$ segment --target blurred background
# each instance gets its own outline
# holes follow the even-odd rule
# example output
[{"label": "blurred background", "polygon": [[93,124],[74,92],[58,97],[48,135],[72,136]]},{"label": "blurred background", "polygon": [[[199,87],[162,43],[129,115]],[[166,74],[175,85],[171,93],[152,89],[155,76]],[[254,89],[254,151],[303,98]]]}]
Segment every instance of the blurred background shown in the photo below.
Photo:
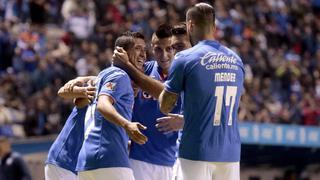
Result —
[{"label": "blurred background", "polygon": [[[77,76],[97,75],[99,71],[110,65],[114,41],[118,35],[127,30],[142,31],[149,43],[152,34],[159,24],[164,23],[175,24],[185,20],[186,8],[200,1],[197,0],[0,0],[0,136],[5,136],[10,138],[14,150],[22,154],[31,170],[34,179],[43,179],[43,163],[50,145],[63,126],[72,106],[71,102],[56,97],[57,90],[67,81]],[[245,89],[239,111],[240,131],[242,140],[241,179],[256,180],[278,180],[282,179],[295,180],[313,180],[320,179],[320,17],[320,0],[217,0],[208,2],[216,8],[216,39],[237,52],[245,63]]]}]

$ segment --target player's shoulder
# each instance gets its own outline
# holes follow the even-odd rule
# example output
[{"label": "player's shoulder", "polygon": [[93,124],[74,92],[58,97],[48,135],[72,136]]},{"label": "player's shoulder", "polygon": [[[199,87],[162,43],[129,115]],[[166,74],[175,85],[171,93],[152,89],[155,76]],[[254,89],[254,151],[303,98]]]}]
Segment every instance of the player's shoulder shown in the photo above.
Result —
[{"label": "player's shoulder", "polygon": [[157,61],[153,60],[148,60],[150,61],[145,62],[144,66],[144,70],[145,74],[149,75],[154,68],[158,66],[158,65]]},{"label": "player's shoulder", "polygon": [[114,66],[111,66],[105,69],[100,73],[113,76],[127,76],[127,73],[125,71],[118,67]]},{"label": "player's shoulder", "polygon": [[99,75],[101,78],[113,79],[126,78],[130,79],[129,78],[129,77],[127,73],[125,71],[118,67],[114,66],[111,66],[107,68],[102,71]]},{"label": "player's shoulder", "polygon": [[181,51],[175,55],[175,61],[177,58],[177,60],[189,62],[193,60],[197,61],[206,51],[206,47],[204,47],[204,42],[200,42],[194,46],[185,50]]},{"label": "player's shoulder", "polygon": [[193,47],[179,52],[174,56],[174,60],[173,60],[176,64],[178,63],[182,64],[180,63],[185,63],[190,61],[190,60],[195,58],[191,58],[194,56],[193,51],[194,53],[194,49]]},{"label": "player's shoulder", "polygon": [[179,52],[175,55],[175,59],[184,59],[192,57],[197,50],[197,47],[195,46],[192,47]]},{"label": "player's shoulder", "polygon": [[153,59],[146,61],[144,64],[144,68],[147,69],[154,68],[152,67],[158,66],[158,64],[156,60],[151,60]]},{"label": "player's shoulder", "polygon": [[229,55],[233,56],[237,59],[242,62],[242,60],[237,53],[233,50],[223,45],[220,46],[224,49],[224,50],[227,55]]}]

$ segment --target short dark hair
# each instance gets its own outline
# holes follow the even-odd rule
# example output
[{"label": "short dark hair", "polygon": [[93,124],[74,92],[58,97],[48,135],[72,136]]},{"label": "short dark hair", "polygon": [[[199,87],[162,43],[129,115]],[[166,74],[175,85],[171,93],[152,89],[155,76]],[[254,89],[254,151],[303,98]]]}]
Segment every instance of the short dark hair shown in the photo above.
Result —
[{"label": "short dark hair", "polygon": [[206,3],[197,3],[192,7],[187,10],[186,17],[187,21],[189,20],[193,20],[195,24],[201,28],[207,27],[209,25],[215,25],[215,9],[210,5]]},{"label": "short dark hair", "polygon": [[186,23],[184,22],[180,22],[182,23],[179,23],[173,26],[173,29],[172,27],[171,32],[173,36],[176,35],[185,35],[187,34]]},{"label": "short dark hair", "polygon": [[145,36],[140,32],[132,32],[132,36],[135,38],[137,38],[145,40]]},{"label": "short dark hair", "polygon": [[133,48],[135,44],[134,41],[132,34],[128,32],[126,32],[124,33],[117,38],[115,42],[115,47],[120,46],[118,47],[122,47],[125,50],[127,51],[132,48]]},{"label": "short dark hair", "polygon": [[172,26],[167,24],[161,24],[157,29],[154,34],[156,35],[158,39],[162,39],[167,38],[172,36],[172,31],[171,33]]}]

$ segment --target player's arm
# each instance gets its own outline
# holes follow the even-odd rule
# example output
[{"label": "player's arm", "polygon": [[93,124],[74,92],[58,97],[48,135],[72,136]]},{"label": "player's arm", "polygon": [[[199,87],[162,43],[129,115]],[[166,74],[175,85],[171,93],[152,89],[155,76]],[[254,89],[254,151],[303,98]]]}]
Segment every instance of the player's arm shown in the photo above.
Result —
[{"label": "player's arm", "polygon": [[145,144],[147,140],[147,137],[142,134],[139,130],[140,129],[146,129],[146,127],[139,123],[131,122],[126,119],[117,112],[113,105],[114,101],[112,97],[103,94],[98,97],[97,108],[97,110],[101,113],[104,118],[117,125],[124,128],[129,136],[132,140],[139,144]]},{"label": "player's arm", "polygon": [[[59,96],[66,99],[83,98],[84,98],[88,97],[89,99],[93,97],[95,93],[95,86],[94,88],[96,76],[86,76],[84,77],[78,77],[74,79],[67,82],[64,86],[60,88],[58,92],[58,96]],[[85,83],[88,86],[84,87]]]},{"label": "player's arm", "polygon": [[[78,77],[67,82],[64,86],[59,89],[58,94],[61,97],[67,99],[71,99],[81,97],[85,97],[87,92],[90,93],[88,94],[92,94],[92,92],[88,92],[93,90],[94,84],[96,77],[97,76],[86,76],[84,77]],[[86,84],[90,86],[87,87],[82,87]],[[95,89],[94,90],[95,92]]]},{"label": "player's arm", "polygon": [[76,86],[71,90],[64,86],[60,88],[58,92],[58,96],[65,99],[83,98],[91,98],[95,95],[95,91],[97,89],[93,86],[83,87]]},{"label": "player's arm", "polygon": [[159,98],[160,111],[165,114],[167,114],[172,111],[172,110],[175,106],[178,99],[178,95],[174,93],[164,90],[163,90],[160,95]]},{"label": "player's arm", "polygon": [[147,92],[155,98],[158,99],[160,94],[164,88],[164,86],[161,82],[150,77],[146,75],[137,68],[131,63],[130,64],[129,58],[126,52],[123,48],[119,47],[117,47],[114,52],[113,58],[115,59],[114,64],[119,67],[120,67],[126,71],[129,75],[132,80],[143,90]]}]

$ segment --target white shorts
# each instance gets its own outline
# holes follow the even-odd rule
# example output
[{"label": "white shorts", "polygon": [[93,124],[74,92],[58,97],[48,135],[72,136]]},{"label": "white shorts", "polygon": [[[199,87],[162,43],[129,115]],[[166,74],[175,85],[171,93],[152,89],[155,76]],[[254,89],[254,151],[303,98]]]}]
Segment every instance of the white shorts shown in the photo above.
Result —
[{"label": "white shorts", "polygon": [[173,167],[173,175],[172,180],[183,180],[182,176],[182,172],[181,168],[180,161],[181,160],[177,159]]},{"label": "white shorts", "polygon": [[65,179],[72,180],[77,180],[77,175],[70,171],[52,164],[47,164],[45,167],[45,180],[67,180]]},{"label": "white shorts", "polygon": [[240,180],[240,171],[239,162],[216,162],[194,161],[181,158],[179,158],[181,165],[182,172],[183,178],[185,180],[194,180],[198,179],[205,180]]},{"label": "white shorts", "polygon": [[134,175],[135,179],[138,180],[172,180],[173,174],[173,168],[168,166],[165,166],[157,165],[141,161],[132,159],[130,159],[130,164],[132,168]]},{"label": "white shorts", "polygon": [[121,167],[116,167],[114,168],[101,168],[93,170],[84,171],[78,172],[78,174],[79,180],[107,180],[105,179],[112,180],[135,180],[133,175],[133,171],[129,168]]}]

